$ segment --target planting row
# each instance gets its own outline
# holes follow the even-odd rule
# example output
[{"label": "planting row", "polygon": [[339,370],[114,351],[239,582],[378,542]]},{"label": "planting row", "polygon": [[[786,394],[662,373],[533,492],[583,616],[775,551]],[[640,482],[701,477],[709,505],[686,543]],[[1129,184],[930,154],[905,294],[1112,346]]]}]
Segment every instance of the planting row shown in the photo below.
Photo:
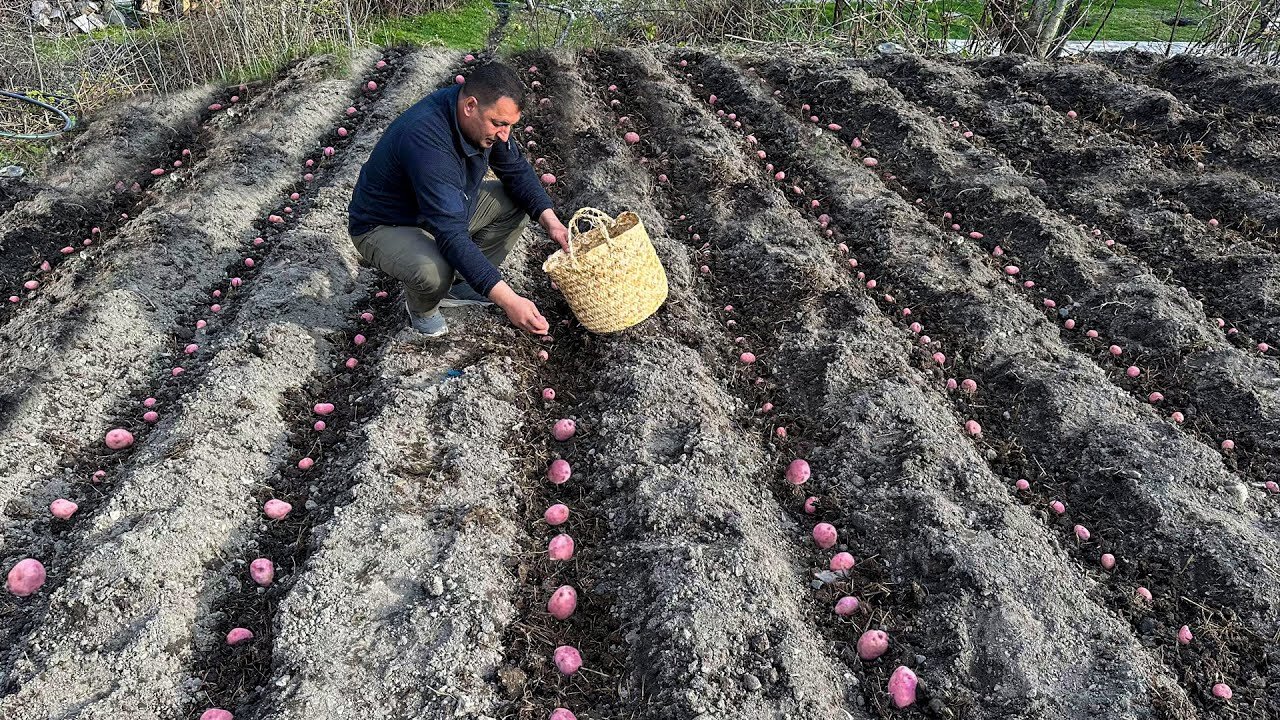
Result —
[{"label": "planting row", "polygon": [[162,98],[149,97],[116,106],[97,119],[65,149],[59,149],[63,159],[51,169],[47,185],[30,200],[0,218],[0,245],[5,251],[0,261],[0,321],[7,320],[24,302],[32,298],[70,263],[76,273],[87,274],[103,263],[104,248],[113,245],[115,235],[146,207],[162,200],[169,191],[196,181],[196,164],[208,148],[217,144],[240,124],[272,105],[258,100],[261,83],[221,89],[201,87]]},{"label": "planting row", "polygon": [[[966,368],[976,383],[979,402],[969,402],[967,430],[985,438],[992,462],[1013,488],[1015,478],[1031,476],[1026,497],[1043,497],[1043,512],[1061,524],[1069,518],[1090,532],[1093,543],[1082,546],[1095,558],[1099,548],[1123,559],[1113,574],[1126,579],[1159,578],[1162,583],[1181,584],[1186,571],[1167,556],[1124,536],[1139,522],[1171,547],[1209,544],[1235,558],[1225,567],[1202,567],[1198,590],[1204,598],[1217,597],[1223,580],[1257,588],[1231,597],[1233,609],[1268,626],[1275,620],[1260,599],[1276,579],[1263,555],[1240,551],[1233,538],[1249,547],[1268,543],[1233,513],[1216,510],[1220,500],[1199,490],[1212,477],[1220,487],[1231,478],[1225,471],[1176,464],[1150,453],[1157,440],[1166,453],[1204,454],[1203,448],[1177,439],[1149,413],[1106,381],[1095,363],[1082,363],[1026,303],[1017,303],[999,271],[966,241],[944,241],[912,205],[884,187],[885,180],[864,169],[850,177],[848,151],[832,137],[848,119],[831,117],[834,130],[819,130],[824,124],[791,120],[760,87],[761,79],[744,78],[737,68],[710,58],[698,58],[699,78],[724,108],[752,118],[746,125],[792,184],[831,209],[827,220],[848,237],[850,246],[866,248],[872,256],[855,255],[866,283],[910,306],[922,329],[934,338],[918,337],[953,378]],[[1217,537],[1203,538],[1179,531],[1168,519],[1189,513],[1198,519],[1188,527],[1212,523]],[[1081,457],[1091,447],[1127,458],[1119,469],[1113,460],[1091,468]],[[779,63],[765,70],[795,77],[790,89],[807,95],[806,77]],[[1134,612],[1133,589],[1103,599],[1117,611]],[[1250,644],[1239,648],[1240,672],[1247,677],[1258,672]],[[1130,487],[1123,477],[1155,472],[1163,485]],[[1165,625],[1195,610],[1189,603],[1160,618]],[[867,102],[897,113],[905,102],[883,98]],[[1158,597],[1157,609],[1179,604],[1180,592]],[[1044,493],[1068,492],[1051,513]],[[937,133],[926,126],[917,131],[928,140]],[[1108,504],[1097,507],[1097,492],[1107,493]],[[919,172],[916,166],[903,162],[901,172]],[[1202,559],[1208,554],[1193,548],[1187,555]],[[1075,407],[1073,412],[1047,411],[1053,407]],[[1078,537],[1069,522],[1064,529],[1073,540]],[[867,160],[875,159],[872,149],[861,146]],[[1152,526],[1156,507],[1165,519]],[[855,97],[847,88],[835,90],[843,97]]]},{"label": "planting row", "polygon": [[[999,150],[1010,164],[1033,168],[1043,183],[1030,184],[1029,189],[1049,207],[1078,216],[1099,228],[1105,245],[1134,253],[1201,299],[1235,344],[1272,355],[1280,332],[1274,312],[1274,277],[1280,272],[1275,263],[1275,244],[1255,233],[1252,238],[1221,228],[1217,218],[1202,222],[1184,217],[1178,208],[1229,199],[1220,182],[1209,182],[1217,173],[1192,179],[1171,173],[1154,152],[1101,132],[1079,140],[1085,122],[1040,109],[1026,95],[1002,81],[978,77],[962,67],[915,58],[867,65],[868,72],[889,82],[915,102],[950,114],[961,126],[973,130],[988,146]],[[1233,215],[1257,216],[1253,205],[1267,205],[1280,213],[1280,196],[1261,191],[1247,196],[1249,201],[1228,206]]]},{"label": "planting row", "polygon": [[[285,165],[274,169],[309,197],[293,194],[290,216],[312,222],[309,209],[320,208],[313,221],[330,234],[321,239],[317,231],[281,232],[289,223],[266,220],[275,229],[247,245],[249,257],[229,264],[228,276],[196,312],[169,309],[188,336],[188,358],[160,379],[132,395],[149,394],[149,401],[123,415],[134,434],[154,423],[133,451],[110,453],[91,446],[66,453],[67,474],[38,486],[31,496],[61,491],[59,484],[85,494],[89,512],[83,509],[68,523],[38,517],[37,500],[30,500],[32,519],[11,525],[30,534],[7,547],[8,552],[57,548],[45,592],[18,607],[26,619],[14,628],[32,635],[27,651],[10,678],[17,691],[5,700],[17,711],[32,712],[32,702],[64,703],[68,693],[101,694],[97,683],[122,667],[114,653],[86,664],[81,649],[64,647],[56,638],[73,630],[95,644],[112,635],[112,628],[150,618],[136,645],[116,646],[130,660],[131,676],[149,678],[148,686],[112,696],[121,706],[180,707],[191,687],[181,672],[190,655],[190,626],[209,622],[206,603],[217,597],[197,593],[209,562],[228,545],[241,545],[256,524],[244,487],[271,466],[273,428],[283,421],[276,408],[314,369],[311,353],[333,352],[306,328],[335,326],[362,292],[359,287],[330,276],[347,272],[341,265],[314,268],[310,262],[326,244],[349,245],[342,211],[350,185],[332,190],[317,200],[299,172]],[[336,152],[316,153],[314,184],[323,186],[336,172],[353,175],[362,158],[347,161],[339,170],[323,160]],[[334,136],[353,136],[365,122],[366,100],[353,114],[340,111],[348,102],[328,102],[331,118],[341,116],[352,129]],[[347,81],[309,86],[320,104],[340,97]],[[110,598],[114,613],[95,613],[92,629],[86,627],[85,601]],[[309,286],[332,302],[296,304],[298,288]],[[110,567],[129,567],[129,582],[101,584]],[[326,107],[308,107],[306,96],[290,98],[321,122]],[[229,194],[215,200],[259,204],[262,200],[235,187],[246,199]],[[188,477],[194,478],[166,494],[154,489],[174,485],[162,478]],[[401,110],[418,97],[412,85],[398,99]],[[127,434],[123,428],[108,435],[108,445],[116,448]],[[176,596],[154,591],[135,595],[136,588],[171,587]],[[280,159],[268,155],[254,171],[264,172]],[[74,523],[81,543],[66,543]],[[268,268],[263,281],[254,282],[255,268]],[[93,473],[97,465],[112,468],[109,473]],[[391,121],[385,110],[374,125]],[[56,685],[71,688],[60,694],[49,690]]]},{"label": "planting row", "polygon": [[840,70],[823,85],[812,68],[772,64],[764,70],[775,81],[787,84],[788,105],[813,103],[812,113],[828,114],[839,126],[858,124],[863,131],[842,130],[841,136],[867,143],[856,155],[875,155],[880,147],[896,147],[893,157],[879,159],[882,175],[893,177],[896,191],[930,209],[940,226],[950,225],[956,239],[976,245],[992,255],[988,263],[1030,291],[1024,297],[1063,326],[1063,338],[1081,351],[1092,354],[1116,382],[1168,413],[1175,425],[1190,419],[1187,429],[1223,451],[1225,461],[1256,483],[1258,494],[1278,459],[1276,442],[1266,430],[1280,418],[1280,375],[1275,362],[1260,356],[1258,350],[1233,348],[1183,288],[1172,288],[1156,278],[1142,262],[1112,252],[1098,236],[1080,229],[1046,207],[1028,188],[1031,183],[989,150],[974,147],[967,138],[915,107],[896,90],[859,69]]}]

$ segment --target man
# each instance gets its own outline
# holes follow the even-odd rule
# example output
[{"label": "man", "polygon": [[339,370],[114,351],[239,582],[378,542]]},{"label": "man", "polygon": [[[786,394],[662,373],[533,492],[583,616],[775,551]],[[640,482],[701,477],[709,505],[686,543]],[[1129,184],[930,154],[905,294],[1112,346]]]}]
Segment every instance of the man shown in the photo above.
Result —
[{"label": "man", "polygon": [[[514,70],[498,62],[478,67],[464,83],[430,93],[391,123],[362,167],[349,206],[349,232],[355,246],[365,261],[404,283],[411,327],[433,338],[446,334],[448,326],[439,308],[472,304],[499,305],[514,326],[534,334],[546,334],[550,327],[534,303],[511,290],[497,269],[522,233],[528,219],[535,219],[567,251],[568,232],[553,210],[553,204],[534,171],[510,136],[524,100],[524,87]],[[499,180],[484,180],[486,169],[491,167]]]}]

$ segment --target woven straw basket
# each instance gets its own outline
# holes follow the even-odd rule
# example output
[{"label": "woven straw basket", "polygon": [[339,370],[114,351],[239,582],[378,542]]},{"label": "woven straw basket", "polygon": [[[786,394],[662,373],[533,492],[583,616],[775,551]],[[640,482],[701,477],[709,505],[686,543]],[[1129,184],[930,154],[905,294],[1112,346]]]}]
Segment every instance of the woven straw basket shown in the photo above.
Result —
[{"label": "woven straw basket", "polygon": [[[668,297],[668,286],[666,274],[640,218],[631,211],[623,212],[615,219],[599,209],[584,206],[576,212],[569,223],[568,253],[558,249],[542,264],[543,269],[558,286],[577,318],[589,331],[602,334],[616,332],[637,324],[653,314]],[[583,234],[577,230],[578,220],[586,220],[594,226]]]}]

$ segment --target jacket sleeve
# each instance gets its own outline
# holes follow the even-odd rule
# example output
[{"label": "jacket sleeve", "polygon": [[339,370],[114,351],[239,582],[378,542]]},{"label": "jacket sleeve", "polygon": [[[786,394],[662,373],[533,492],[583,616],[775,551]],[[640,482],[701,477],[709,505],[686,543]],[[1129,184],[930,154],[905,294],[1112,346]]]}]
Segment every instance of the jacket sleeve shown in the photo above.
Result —
[{"label": "jacket sleeve", "polygon": [[489,164],[497,177],[501,180],[508,195],[517,206],[525,210],[532,220],[537,221],[542,213],[547,209],[554,208],[554,203],[542,185],[538,175],[523,154],[513,135],[509,135],[507,142],[494,144],[490,153]]},{"label": "jacket sleeve", "polygon": [[468,203],[464,193],[465,172],[452,148],[433,141],[430,128],[424,126],[408,130],[401,136],[398,154],[411,181],[419,208],[418,225],[433,236],[444,259],[478,292],[486,296],[502,278],[501,273],[485,256],[469,235]]}]

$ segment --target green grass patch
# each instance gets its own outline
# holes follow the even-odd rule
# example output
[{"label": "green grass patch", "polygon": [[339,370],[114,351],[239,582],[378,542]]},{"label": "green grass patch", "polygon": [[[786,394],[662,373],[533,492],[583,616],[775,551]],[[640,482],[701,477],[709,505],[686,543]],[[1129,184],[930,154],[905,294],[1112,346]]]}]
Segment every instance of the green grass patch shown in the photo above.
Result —
[{"label": "green grass patch", "polygon": [[43,165],[50,148],[50,141],[22,141],[0,138],[0,167],[11,165],[18,165],[24,167],[28,177],[43,174]]},{"label": "green grass patch", "polygon": [[362,31],[361,36],[379,46],[409,45],[414,46],[442,46],[455,49],[476,49],[484,46],[497,20],[497,13],[489,0],[470,0],[452,9],[416,15],[384,18],[375,21]]}]

